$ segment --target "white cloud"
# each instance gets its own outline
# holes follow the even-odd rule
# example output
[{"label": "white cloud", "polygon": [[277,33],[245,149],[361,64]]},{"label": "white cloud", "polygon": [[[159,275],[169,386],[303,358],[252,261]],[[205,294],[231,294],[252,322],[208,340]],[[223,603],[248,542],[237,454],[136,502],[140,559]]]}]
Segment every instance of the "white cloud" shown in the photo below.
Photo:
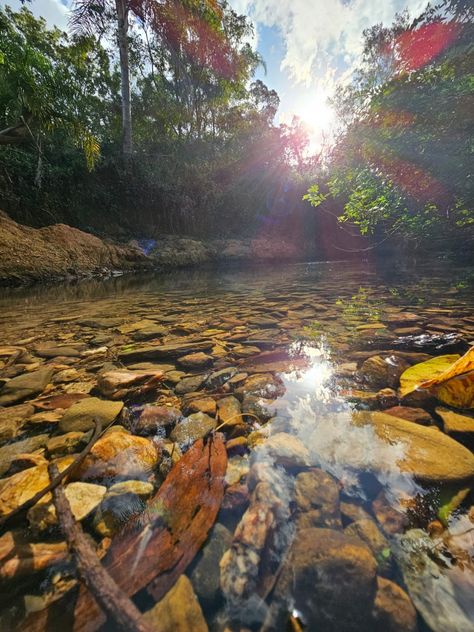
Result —
[{"label": "white cloud", "polygon": [[[407,8],[415,15],[426,6],[427,0],[234,0],[230,3],[237,11],[248,14],[258,23],[278,28],[282,36],[285,48],[281,66],[294,82],[309,85],[317,85],[324,90],[349,69],[353,67],[362,49],[362,30],[380,22],[389,25],[397,12]],[[345,64],[346,68],[340,67]]]},{"label": "white cloud", "polygon": [[0,2],[1,6],[8,5],[17,12],[22,6],[26,6],[36,17],[44,17],[49,26],[56,26],[64,30],[67,30],[68,12],[68,8],[58,0],[34,0],[30,3],[23,4],[18,0],[10,0],[6,2]]}]

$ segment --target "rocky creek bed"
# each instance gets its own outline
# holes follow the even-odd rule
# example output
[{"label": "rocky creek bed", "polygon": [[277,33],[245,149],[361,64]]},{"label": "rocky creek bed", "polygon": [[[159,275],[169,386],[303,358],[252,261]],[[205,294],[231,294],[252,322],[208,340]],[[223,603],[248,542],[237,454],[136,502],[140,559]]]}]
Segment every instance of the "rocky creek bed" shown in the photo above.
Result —
[{"label": "rocky creek bed", "polygon": [[[195,272],[5,293],[0,318],[0,520],[6,519],[0,537],[0,630],[93,630],[102,627],[82,593],[77,598],[78,576],[61,531],[51,493],[23,512],[8,516],[50,483],[49,463],[64,471],[89,442],[97,424],[103,431],[79,467],[65,481],[64,490],[74,515],[107,568],[138,605],[151,629],[161,632],[180,630],[263,630],[467,632],[474,629],[473,587],[474,513],[472,487],[474,476],[474,417],[464,398],[463,408],[446,404],[431,390],[416,389],[405,395],[401,384],[408,369],[442,356],[469,354],[474,337],[472,270],[428,267],[412,270],[337,263],[213,272]],[[466,394],[473,381],[462,374]]]}]

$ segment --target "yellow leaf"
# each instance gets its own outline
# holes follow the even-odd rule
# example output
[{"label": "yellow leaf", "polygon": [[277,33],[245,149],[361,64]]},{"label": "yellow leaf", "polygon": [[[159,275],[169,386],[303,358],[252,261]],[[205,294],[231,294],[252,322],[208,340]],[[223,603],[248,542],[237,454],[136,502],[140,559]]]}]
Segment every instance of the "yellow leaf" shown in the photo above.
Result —
[{"label": "yellow leaf", "polygon": [[444,403],[450,406],[458,408],[474,408],[474,370],[469,373],[452,378],[440,385],[434,387],[437,398]]},{"label": "yellow leaf", "polygon": [[402,396],[405,396],[421,387],[426,381],[444,373],[448,369],[461,357],[457,354],[450,354],[436,357],[424,362],[415,365],[407,369],[400,377],[400,392]]},{"label": "yellow leaf", "polygon": [[[468,373],[474,370],[474,347],[473,347],[461,357],[458,356],[458,358],[453,364],[440,374],[436,375],[421,384],[421,388],[427,388],[431,386],[438,385],[454,377],[457,377]],[[444,358],[449,356],[440,356]]]}]

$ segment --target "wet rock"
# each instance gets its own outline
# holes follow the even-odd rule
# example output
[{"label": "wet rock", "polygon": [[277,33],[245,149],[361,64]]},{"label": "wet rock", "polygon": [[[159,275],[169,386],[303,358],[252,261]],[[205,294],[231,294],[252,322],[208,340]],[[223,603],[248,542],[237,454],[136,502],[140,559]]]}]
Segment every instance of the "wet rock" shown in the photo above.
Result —
[{"label": "wet rock", "polygon": [[38,452],[36,453],[21,453],[17,454],[11,462],[10,466],[6,474],[8,476],[12,475],[23,470],[41,465],[47,465],[48,461],[43,455]]},{"label": "wet rock", "polygon": [[249,471],[249,461],[247,457],[239,456],[235,456],[228,459],[225,480],[227,485],[231,486],[239,483],[248,475]]},{"label": "wet rock", "polygon": [[444,432],[448,434],[454,434],[458,433],[467,434],[472,436],[474,433],[474,417],[464,414],[460,414],[446,408],[438,407],[434,410],[442,418]]},{"label": "wet rock", "polygon": [[229,367],[213,372],[206,381],[206,387],[213,390],[221,387],[231,378],[237,373],[237,369],[234,367]]},{"label": "wet rock", "polygon": [[65,410],[69,408],[74,404],[88,396],[82,393],[72,393],[62,393],[58,395],[53,395],[40,398],[34,401],[34,407],[37,409],[47,411],[53,411],[59,409]]},{"label": "wet rock", "polygon": [[[403,471],[411,474],[420,481],[426,481],[448,483],[465,481],[474,477],[474,455],[462,445],[440,431],[435,427],[426,427],[383,413],[358,412],[353,414],[353,423],[359,426],[369,424],[373,427],[378,437],[384,441],[392,444],[396,443],[404,447],[404,453],[398,460],[396,465]],[[389,463],[379,463],[376,456],[371,466],[376,470],[390,467]]]},{"label": "wet rock", "polygon": [[281,465],[287,469],[305,467],[309,465],[310,459],[308,450],[302,442],[296,437],[287,433],[281,432],[273,435],[257,448],[254,455],[255,460],[259,460],[260,456],[265,456],[272,460],[275,465]]},{"label": "wet rock", "polygon": [[407,312],[401,312],[397,313],[388,314],[384,319],[385,322],[392,325],[394,324],[398,325],[402,324],[406,325],[409,324],[418,323],[424,320],[423,317],[413,313]]},{"label": "wet rock", "polygon": [[379,529],[373,520],[369,519],[358,519],[343,530],[348,535],[361,539],[368,547],[372,552],[378,564],[379,573],[384,574],[389,572],[391,565],[391,555],[390,546],[388,541]]},{"label": "wet rock", "polygon": [[[46,464],[26,469],[0,481],[0,517],[3,517],[31,498],[38,492],[44,489],[50,482]],[[73,462],[73,457],[65,457],[56,461],[56,464],[60,472]]]},{"label": "wet rock", "polygon": [[[105,486],[98,485],[80,482],[72,482],[65,486],[65,494],[69,502],[73,515],[77,521],[83,520],[99,506],[107,490]],[[43,531],[58,524],[56,511],[51,494],[47,494],[41,501],[28,510],[27,514],[27,518],[31,528],[38,532]]]},{"label": "wet rock", "polygon": [[417,408],[405,406],[395,406],[384,410],[385,413],[396,417],[404,419],[411,422],[416,423],[427,426],[431,425],[433,423],[433,419],[428,412],[421,408]]},{"label": "wet rock", "polygon": [[437,564],[434,560],[437,553],[433,540],[421,530],[413,529],[398,537],[394,550],[394,554],[400,567],[410,596],[417,609],[433,632],[474,632],[474,621],[466,612],[459,602],[461,592],[451,580],[442,558]]},{"label": "wet rock", "polygon": [[300,531],[294,540],[275,590],[277,599],[291,602],[293,608],[300,612],[308,630],[322,630],[330,632],[352,631],[370,629],[370,614],[376,591],[376,562],[368,548],[359,539],[351,537],[341,532],[328,529],[308,528]]},{"label": "wet rock", "polygon": [[20,454],[33,452],[45,446],[50,436],[46,434],[41,434],[13,443],[4,446],[0,448],[0,476],[3,476],[8,470],[13,460]]},{"label": "wet rock", "polygon": [[409,597],[402,588],[393,582],[381,577],[377,577],[377,591],[373,608],[373,619],[377,630],[382,630],[385,632],[416,632],[417,628],[417,618],[416,611]]},{"label": "wet rock", "polygon": [[190,415],[177,424],[171,433],[170,438],[182,446],[188,446],[192,444],[197,440],[204,437],[217,426],[215,419],[201,412]]},{"label": "wet rock", "polygon": [[244,397],[252,395],[268,399],[274,399],[284,394],[285,388],[281,379],[270,373],[264,373],[262,374],[256,374],[249,376],[242,386],[234,391]]},{"label": "wet rock", "polygon": [[145,341],[154,339],[159,338],[167,334],[167,329],[161,325],[159,325],[156,323],[152,323],[145,326],[135,331],[130,333],[130,337],[135,341]]},{"label": "wet rock", "polygon": [[53,457],[60,456],[73,453],[78,452],[82,449],[89,438],[89,433],[87,433],[74,431],[53,437],[46,443],[46,448],[50,456]]},{"label": "wet rock", "polygon": [[222,399],[218,400],[217,404],[219,424],[225,423],[228,427],[242,424],[243,420],[241,413],[241,406],[239,400],[233,396],[229,396]]},{"label": "wet rock", "polygon": [[49,367],[45,367],[29,373],[25,373],[6,382],[0,390],[0,406],[8,406],[32,397],[43,392],[47,385],[49,384],[54,373],[54,369]]},{"label": "wet rock", "polygon": [[391,505],[383,491],[381,491],[372,503],[372,510],[379,524],[385,532],[391,535],[403,532],[408,522],[406,515]]},{"label": "wet rock", "polygon": [[114,400],[124,398],[127,394],[128,390],[144,385],[148,386],[159,383],[162,379],[164,375],[162,371],[140,371],[120,370],[107,371],[101,374],[97,386],[98,389],[103,396]]},{"label": "wet rock", "polygon": [[221,598],[220,583],[219,564],[226,550],[230,547],[232,540],[232,534],[226,527],[219,523],[216,523],[209,536],[208,540],[200,553],[189,574],[192,583],[199,600],[205,608],[211,608],[216,606]]},{"label": "wet rock", "polygon": [[112,537],[125,525],[128,520],[142,512],[145,506],[145,500],[152,495],[154,488],[152,484],[144,481],[136,480],[128,480],[112,485],[108,490],[94,518],[94,528],[97,533],[103,537]]},{"label": "wet rock", "polygon": [[467,342],[459,335],[455,333],[445,334],[425,334],[415,336],[406,336],[397,338],[392,344],[394,348],[412,351],[418,351],[438,355],[442,353],[464,353],[468,348]]},{"label": "wet rock", "polygon": [[161,600],[150,610],[144,613],[143,618],[153,631],[161,632],[208,632],[208,627],[190,581],[185,575],[181,575],[175,584]]},{"label": "wet rock", "polygon": [[32,542],[21,533],[16,531],[10,531],[0,536],[0,581],[3,582],[14,579],[17,580],[23,577],[26,577],[43,570],[59,562],[65,561],[68,556],[68,550],[66,542],[52,543],[42,543]]},{"label": "wet rock", "polygon": [[198,353],[189,354],[178,359],[178,364],[179,364],[186,369],[200,369],[209,367],[214,361],[213,357],[202,352],[196,352]]},{"label": "wet rock", "polygon": [[56,345],[54,344],[41,346],[36,348],[35,350],[35,354],[43,358],[70,357],[80,357],[81,353],[87,349],[87,345],[79,343],[72,345]]},{"label": "wet rock", "polygon": [[309,527],[323,527],[335,529],[339,529],[342,527],[341,522],[339,499],[339,490],[336,481],[328,474],[317,468],[312,468],[310,471],[298,473],[295,483],[295,501],[300,514],[297,520],[297,529]]},{"label": "wet rock", "polygon": [[205,340],[203,341],[187,342],[173,344],[157,345],[137,346],[133,348],[125,348],[119,354],[119,358],[125,362],[146,360],[153,359],[162,359],[175,358],[196,352],[205,352],[211,350],[214,344],[212,340]]},{"label": "wet rock", "polygon": [[102,436],[94,445],[91,451],[74,475],[77,479],[86,480],[101,480],[109,478],[134,479],[146,479],[159,463],[161,452],[158,446],[150,440],[145,438],[131,435],[124,432],[109,432]]},{"label": "wet rock", "polygon": [[16,437],[27,423],[28,417],[34,413],[34,407],[30,404],[21,404],[5,408],[0,408],[0,444],[10,440]]},{"label": "wet rock", "polygon": [[360,505],[353,502],[340,502],[340,509],[342,520],[344,525],[360,520],[370,519],[370,515]]},{"label": "wet rock", "polygon": [[401,375],[410,365],[407,361],[402,358],[393,355],[386,357],[377,355],[371,357],[364,361],[358,373],[361,380],[372,387],[385,387],[396,388],[399,384],[399,379]]},{"label": "wet rock", "polygon": [[132,429],[135,434],[144,436],[157,434],[158,432],[175,424],[181,419],[182,415],[180,410],[176,408],[168,406],[158,406],[150,405],[143,408],[136,422],[132,424]]},{"label": "wet rock", "polygon": [[175,389],[175,393],[182,395],[188,393],[194,392],[199,390],[206,380],[207,376],[205,375],[196,375],[198,376],[186,377],[179,381]]},{"label": "wet rock", "polygon": [[255,395],[247,395],[243,398],[242,405],[242,413],[249,416],[250,421],[253,421],[255,416],[260,422],[264,423],[273,417],[275,413],[271,408],[272,404],[272,401],[263,399]]},{"label": "wet rock", "polygon": [[123,402],[115,402],[104,400],[94,397],[82,399],[71,406],[64,414],[59,424],[59,430],[64,433],[74,431],[87,431],[94,428],[94,420],[100,422],[103,427],[115,420],[122,410],[124,405]]},{"label": "wet rock", "polygon": [[201,412],[211,416],[215,416],[217,409],[216,401],[211,397],[199,397],[191,399],[186,403],[186,407],[185,409],[187,413],[192,413]]}]

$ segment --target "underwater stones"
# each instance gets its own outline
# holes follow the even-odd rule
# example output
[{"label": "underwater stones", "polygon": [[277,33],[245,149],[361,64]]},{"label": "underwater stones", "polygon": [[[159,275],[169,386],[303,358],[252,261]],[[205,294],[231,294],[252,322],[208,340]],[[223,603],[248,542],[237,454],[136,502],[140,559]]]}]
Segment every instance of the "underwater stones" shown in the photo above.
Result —
[{"label": "underwater stones", "polygon": [[360,379],[370,386],[375,387],[382,387],[387,386],[391,388],[396,388],[399,384],[399,380],[400,376],[410,365],[407,361],[394,355],[384,357],[377,355],[370,357],[364,361],[358,373]]},{"label": "underwater stones", "polygon": [[187,401],[185,405],[185,409],[187,413],[192,413],[201,412],[213,416],[216,414],[217,407],[216,402],[212,397],[197,397]]},{"label": "underwater stones", "polygon": [[[73,482],[66,485],[64,491],[74,517],[77,521],[81,521],[99,506],[107,490],[105,486],[81,482]],[[26,512],[30,527],[37,531],[42,531],[57,524],[57,518],[56,511],[51,494],[47,495]]]},{"label": "underwater stones", "polygon": [[287,433],[281,432],[273,435],[257,448],[254,453],[256,461],[261,456],[266,456],[276,465],[281,465],[287,469],[305,467],[309,465],[310,459],[308,450],[304,444],[296,437]]},{"label": "underwater stones", "polygon": [[[31,498],[37,493],[45,488],[50,482],[46,463],[23,470],[4,479],[0,480],[0,517],[3,517]],[[55,462],[60,472],[73,462],[73,457],[63,457]]]},{"label": "underwater stones", "polygon": [[437,355],[444,353],[454,353],[458,352],[463,353],[468,349],[468,345],[464,338],[457,333],[441,334],[430,334],[427,333],[415,336],[405,336],[397,338],[391,345],[395,348],[410,351],[419,351]]},{"label": "underwater stones", "polygon": [[230,547],[232,540],[232,533],[222,524],[216,523],[209,535],[208,540],[194,563],[190,573],[189,574],[194,590],[204,607],[209,608],[217,605],[220,595],[220,581],[219,564],[226,550]]},{"label": "underwater stones", "polygon": [[0,476],[3,476],[9,469],[10,465],[17,455],[33,452],[45,446],[50,436],[46,434],[42,434],[26,438],[23,440],[8,444],[0,448]]},{"label": "underwater stones", "polygon": [[80,400],[67,409],[59,423],[59,429],[61,432],[80,431],[86,431],[94,428],[94,420],[101,424],[103,427],[115,420],[122,410],[124,405],[123,402],[114,402],[93,397],[89,397]]},{"label": "underwater stones", "polygon": [[35,349],[35,354],[43,358],[70,357],[74,358],[76,357],[80,357],[81,353],[87,349],[87,345],[79,343],[77,344],[62,345],[58,344],[43,345]]},{"label": "underwater stones", "polygon": [[358,519],[345,528],[344,532],[348,535],[359,538],[367,545],[372,552],[378,564],[379,572],[384,573],[388,572],[391,562],[390,546],[388,541],[372,519]]},{"label": "underwater stones", "polygon": [[113,485],[108,489],[94,518],[94,530],[103,537],[112,537],[129,519],[143,511],[144,507],[144,501],[152,495],[154,488],[152,484],[148,482],[139,480],[127,480]]},{"label": "underwater stones", "polygon": [[220,370],[214,372],[207,378],[206,383],[206,387],[210,389],[216,389],[222,386],[237,373],[237,369],[234,367],[227,367]]},{"label": "underwater stones", "polygon": [[274,399],[284,394],[285,388],[280,378],[279,378],[271,373],[258,373],[250,376],[246,379],[243,385],[236,389],[235,393],[245,398],[247,395],[254,395],[263,398],[270,399]]},{"label": "underwater stones", "polygon": [[138,478],[136,479],[147,478],[159,463],[161,452],[160,448],[151,440],[141,437],[131,435],[124,432],[109,432],[99,438],[84,461],[74,473],[75,478],[83,480],[99,480],[119,478],[123,479]]},{"label": "underwater stones", "polygon": [[135,434],[144,436],[157,434],[159,429],[163,429],[173,425],[178,422],[182,415],[179,409],[169,406],[164,406],[148,405],[143,408],[136,422],[132,423],[132,429]]},{"label": "underwater stones", "polygon": [[405,406],[395,406],[384,410],[384,413],[415,423],[428,426],[433,423],[433,419],[427,411],[421,408]]},{"label": "underwater stones", "polygon": [[208,632],[208,627],[190,581],[187,576],[182,574],[172,588],[166,594],[152,609],[143,614],[143,618],[150,628],[156,632],[204,632]]},{"label": "underwater stones", "polygon": [[[352,415],[352,423],[358,426],[370,424],[379,438],[390,444],[397,444],[403,448],[403,452],[398,459],[396,465],[403,472],[411,474],[419,481],[449,483],[465,481],[474,478],[474,455],[464,446],[438,430],[436,427],[427,427],[379,412],[357,412]],[[373,462],[369,466],[376,470],[394,467],[386,462],[379,462],[375,451]]]},{"label": "underwater stones", "polygon": [[48,453],[52,457],[79,452],[89,437],[89,434],[83,432],[74,431],[53,437],[47,442],[46,447]]},{"label": "underwater stones", "polygon": [[372,615],[377,630],[382,630],[385,632],[416,632],[417,628],[417,616],[416,611],[409,597],[402,588],[393,582],[381,577],[377,577],[377,590]]},{"label": "underwater stones", "polygon": [[241,412],[241,406],[239,400],[233,396],[228,396],[217,401],[218,419],[220,424],[224,423],[228,426],[230,425],[235,426],[243,423],[243,418]]},{"label": "underwater stones", "polygon": [[187,342],[173,344],[159,345],[135,346],[132,348],[126,348],[119,352],[119,358],[125,362],[134,361],[139,361],[153,359],[158,359],[177,358],[192,353],[209,351],[214,345],[213,340],[205,340],[203,341]]},{"label": "underwater stones", "polygon": [[54,373],[54,369],[50,367],[45,367],[29,373],[25,373],[13,378],[4,384],[0,391],[0,406],[8,406],[39,394],[44,390],[51,380]]},{"label": "underwater stones", "polygon": [[175,388],[175,393],[181,395],[197,391],[204,383],[206,381],[207,375],[196,375],[198,376],[185,377],[180,380]]},{"label": "underwater stones", "polygon": [[462,593],[451,579],[441,558],[438,564],[435,560],[437,553],[433,540],[423,531],[419,529],[412,529],[398,537],[393,547],[395,557],[399,565],[410,596],[417,609],[433,632],[474,632],[474,622],[459,602]]},{"label": "underwater stones", "polygon": [[202,352],[197,352],[183,356],[178,359],[178,364],[187,369],[197,369],[206,368],[210,366],[214,361],[213,357]]},{"label": "underwater stones", "polygon": [[394,507],[388,500],[385,494],[382,490],[377,496],[372,503],[372,510],[379,524],[385,533],[392,535],[403,532],[408,522],[406,515]]},{"label": "underwater stones", "polygon": [[17,580],[23,577],[26,577],[43,570],[59,562],[65,561],[68,556],[68,548],[66,542],[61,542],[57,543],[53,542],[42,543],[32,542],[26,538],[21,532],[15,531],[9,531],[0,536],[0,582],[3,583],[12,579]]},{"label": "underwater stones", "polygon": [[448,434],[465,433],[470,435],[474,435],[474,417],[463,414],[441,407],[436,407],[435,412],[442,418],[444,432]]},{"label": "underwater stones", "polygon": [[5,408],[0,408],[0,444],[16,437],[27,423],[28,419],[34,412],[34,407],[30,404],[18,404],[18,405]]},{"label": "underwater stones", "polygon": [[117,370],[108,371],[101,374],[98,381],[97,387],[101,394],[105,397],[116,400],[126,396],[129,389],[146,384],[147,386],[161,381],[164,375],[162,371],[153,371],[149,370],[135,371],[117,369]]},{"label": "underwater stones", "polygon": [[174,441],[183,446],[188,446],[190,445],[199,439],[204,437],[217,426],[216,420],[204,413],[198,412],[190,415],[175,426],[170,436],[171,440]]},{"label": "underwater stones", "polygon": [[323,527],[337,529],[342,528],[339,501],[339,490],[336,481],[327,473],[317,468],[312,468],[311,470],[299,473],[295,481],[295,500],[299,513],[297,520],[297,529],[309,527]]},{"label": "underwater stones", "polygon": [[327,632],[339,632],[343,630],[359,630],[370,629],[370,614],[376,591],[376,562],[367,546],[358,539],[349,536],[342,532],[323,528],[307,528],[299,531],[292,544],[275,590],[278,597],[284,601],[291,601],[293,608],[300,612],[309,630],[321,629]]}]

